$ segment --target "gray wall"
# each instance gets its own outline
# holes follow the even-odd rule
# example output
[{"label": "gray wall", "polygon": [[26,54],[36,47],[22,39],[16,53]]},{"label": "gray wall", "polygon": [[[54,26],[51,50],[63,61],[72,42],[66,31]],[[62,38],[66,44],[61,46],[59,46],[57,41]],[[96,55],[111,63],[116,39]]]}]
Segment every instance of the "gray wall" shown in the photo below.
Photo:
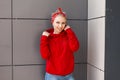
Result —
[{"label": "gray wall", "polygon": [[49,21],[51,13],[53,12],[59,7],[63,8],[63,9],[68,15],[68,24],[72,27],[81,43],[81,49],[76,52],[75,55],[75,68],[74,75],[76,80],[87,80],[87,31],[87,0],[69,0],[71,1],[63,0],[0,0],[0,80],[43,80],[45,71],[45,62],[41,57],[39,53],[39,39],[41,34],[45,29],[50,27],[50,21]]}]

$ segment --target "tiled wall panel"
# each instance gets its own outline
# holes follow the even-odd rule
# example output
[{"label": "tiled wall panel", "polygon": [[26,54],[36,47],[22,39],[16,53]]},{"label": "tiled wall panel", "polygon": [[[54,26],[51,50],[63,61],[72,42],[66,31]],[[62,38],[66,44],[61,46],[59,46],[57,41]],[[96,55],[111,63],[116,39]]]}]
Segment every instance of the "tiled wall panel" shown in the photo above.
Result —
[{"label": "tiled wall panel", "polygon": [[88,0],[88,19],[94,18],[98,17],[105,16],[105,4],[106,0]]},{"label": "tiled wall panel", "polygon": [[6,66],[2,67],[0,67],[0,80],[12,80],[12,67]]},{"label": "tiled wall panel", "polygon": [[73,75],[75,79],[76,80],[87,80],[87,64],[75,64],[75,67]]},{"label": "tiled wall panel", "polygon": [[11,18],[11,0],[0,0],[0,18]]},{"label": "tiled wall panel", "polygon": [[12,61],[12,54],[11,49],[12,51],[11,44],[11,20],[0,20],[0,65],[11,65]]},{"label": "tiled wall panel", "polygon": [[45,66],[43,65],[31,65],[27,66],[14,66],[14,68],[13,75],[14,75],[13,79],[16,80],[44,80],[44,76],[45,72],[44,74],[45,70]]},{"label": "tiled wall panel", "polygon": [[14,21],[13,30],[13,41],[14,39],[13,44],[13,61],[15,65],[18,64],[44,64],[44,62],[41,58],[39,52],[40,48],[39,50],[40,37],[43,31],[44,30],[46,29],[48,25],[47,24],[48,21],[44,20],[43,21],[41,20],[42,21],[38,20],[16,20]]},{"label": "tiled wall panel", "polygon": [[97,19],[88,21],[88,63],[89,63],[96,66],[101,69],[104,70],[104,62],[105,48],[105,18],[99,18],[101,19]]},{"label": "tiled wall panel", "polygon": [[104,72],[88,64],[87,67],[87,80],[104,80]]},{"label": "tiled wall panel", "polygon": [[69,1],[63,0],[13,0],[13,14],[14,18],[44,18],[42,19],[46,18],[44,19],[48,18],[46,19],[50,18],[51,13],[53,12],[59,7],[63,8],[68,15],[68,18],[75,19],[86,19],[87,17],[87,0],[73,0]]}]

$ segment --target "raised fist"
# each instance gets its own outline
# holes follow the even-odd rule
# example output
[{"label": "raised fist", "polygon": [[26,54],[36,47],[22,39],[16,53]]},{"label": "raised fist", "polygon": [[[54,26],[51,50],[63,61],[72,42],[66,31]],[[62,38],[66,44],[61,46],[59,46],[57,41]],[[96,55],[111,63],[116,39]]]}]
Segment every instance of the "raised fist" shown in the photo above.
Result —
[{"label": "raised fist", "polygon": [[51,34],[49,32],[45,31],[41,34],[43,35],[48,36]]}]

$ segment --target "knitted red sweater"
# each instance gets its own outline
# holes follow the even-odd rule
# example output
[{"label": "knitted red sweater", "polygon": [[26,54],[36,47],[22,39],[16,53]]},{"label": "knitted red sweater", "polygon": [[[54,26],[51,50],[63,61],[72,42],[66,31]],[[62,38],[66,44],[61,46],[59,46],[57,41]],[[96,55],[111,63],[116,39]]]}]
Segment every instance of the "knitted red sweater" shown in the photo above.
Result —
[{"label": "knitted red sweater", "polygon": [[65,31],[63,31],[59,34],[53,34],[54,29],[53,31],[53,29],[46,30],[50,33],[49,37],[42,35],[40,41],[40,51],[42,58],[44,58],[46,61],[46,72],[57,75],[66,75],[72,73],[74,69],[74,55],[73,53],[78,50],[79,46],[79,43],[77,38],[71,28],[70,28]]}]

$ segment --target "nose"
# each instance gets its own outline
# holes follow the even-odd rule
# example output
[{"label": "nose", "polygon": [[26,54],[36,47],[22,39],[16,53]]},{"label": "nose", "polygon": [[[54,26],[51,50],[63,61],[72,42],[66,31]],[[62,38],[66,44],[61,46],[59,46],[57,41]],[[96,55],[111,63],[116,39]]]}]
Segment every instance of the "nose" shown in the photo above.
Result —
[{"label": "nose", "polygon": [[59,27],[62,27],[62,24],[59,24]]},{"label": "nose", "polygon": [[60,27],[63,25],[59,24]]},{"label": "nose", "polygon": [[62,30],[62,25],[60,23],[58,29],[61,30]]}]

